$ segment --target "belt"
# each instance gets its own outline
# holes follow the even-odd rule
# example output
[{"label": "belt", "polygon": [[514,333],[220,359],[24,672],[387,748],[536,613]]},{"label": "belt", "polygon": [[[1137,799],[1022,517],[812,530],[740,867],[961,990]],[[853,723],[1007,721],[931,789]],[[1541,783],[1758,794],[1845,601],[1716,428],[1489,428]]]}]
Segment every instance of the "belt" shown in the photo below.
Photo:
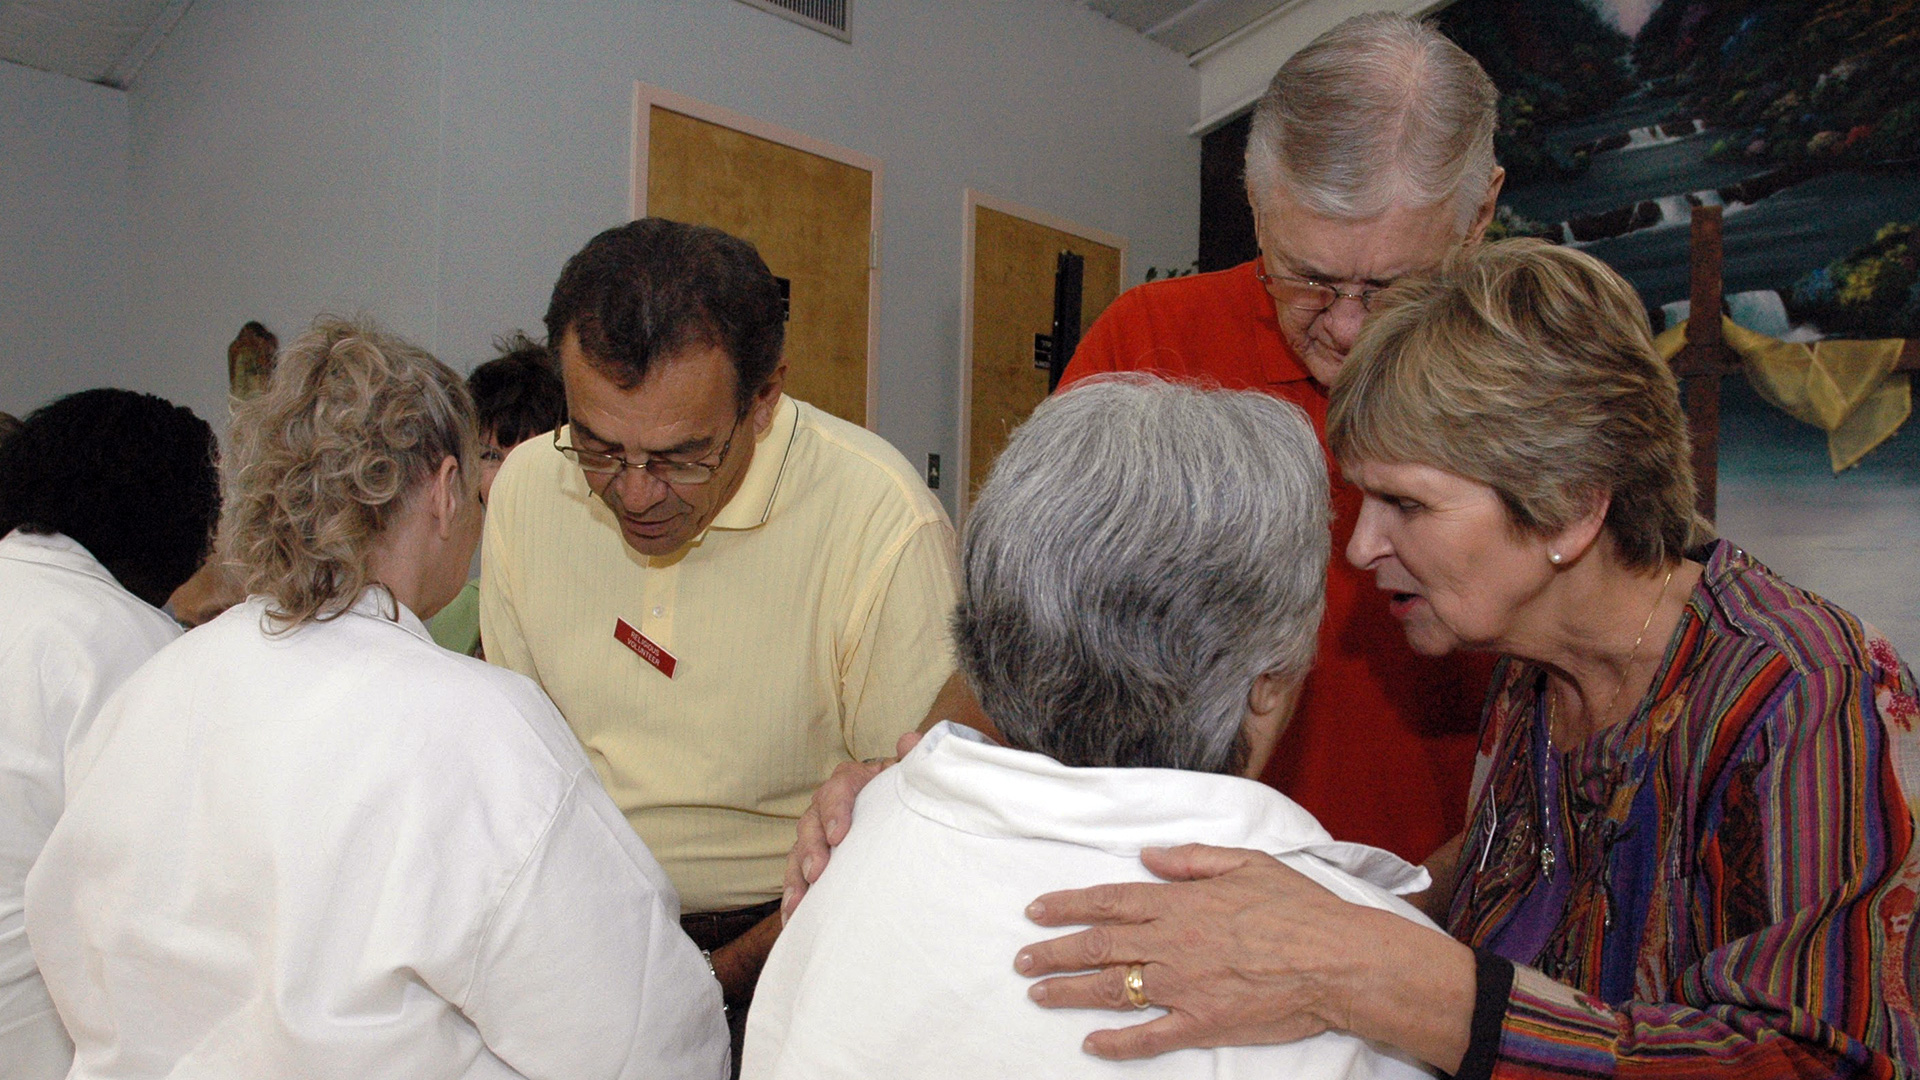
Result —
[{"label": "belt", "polygon": [[764,903],[742,908],[682,915],[681,927],[700,949],[707,951],[717,950],[732,942],[779,910],[780,901],[776,899]]}]

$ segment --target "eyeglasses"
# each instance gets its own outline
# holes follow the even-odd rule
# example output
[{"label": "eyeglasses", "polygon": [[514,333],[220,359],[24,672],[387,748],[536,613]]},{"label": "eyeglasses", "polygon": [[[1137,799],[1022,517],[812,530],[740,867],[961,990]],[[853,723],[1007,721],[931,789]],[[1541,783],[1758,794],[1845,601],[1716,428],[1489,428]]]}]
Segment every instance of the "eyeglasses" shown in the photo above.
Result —
[{"label": "eyeglasses", "polygon": [[615,478],[628,468],[644,470],[665,483],[686,486],[708,483],[725,459],[745,413],[740,413],[712,463],[679,461],[651,456],[635,461],[616,455],[583,449],[559,442],[559,427],[553,433],[554,447],[589,475],[607,475]]},{"label": "eyeglasses", "polygon": [[1256,278],[1276,301],[1303,313],[1319,314],[1328,310],[1341,299],[1356,301],[1365,312],[1370,312],[1372,302],[1389,286],[1366,286],[1354,291],[1347,291],[1331,285],[1310,279],[1303,279],[1271,274],[1263,265],[1255,271]]}]

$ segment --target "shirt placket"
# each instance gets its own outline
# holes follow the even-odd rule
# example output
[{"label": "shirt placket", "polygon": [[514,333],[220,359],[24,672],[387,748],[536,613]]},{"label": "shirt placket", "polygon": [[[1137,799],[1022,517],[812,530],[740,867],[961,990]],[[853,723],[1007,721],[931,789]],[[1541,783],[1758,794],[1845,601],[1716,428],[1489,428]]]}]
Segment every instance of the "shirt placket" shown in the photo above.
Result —
[{"label": "shirt placket", "polygon": [[687,659],[677,651],[674,633],[674,623],[677,605],[679,565],[677,560],[669,565],[654,565],[646,575],[640,615],[640,630],[649,639],[681,660]]}]

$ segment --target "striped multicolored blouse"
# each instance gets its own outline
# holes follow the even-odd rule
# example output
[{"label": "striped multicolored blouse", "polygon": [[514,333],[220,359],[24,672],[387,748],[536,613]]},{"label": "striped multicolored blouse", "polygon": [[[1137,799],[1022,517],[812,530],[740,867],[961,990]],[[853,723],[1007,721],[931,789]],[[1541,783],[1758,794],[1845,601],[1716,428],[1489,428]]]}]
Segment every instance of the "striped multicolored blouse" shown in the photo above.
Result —
[{"label": "striped multicolored blouse", "polygon": [[[1543,754],[1545,672],[1523,661],[1503,661],[1489,699],[1461,874],[1449,921],[1455,937],[1516,964],[1499,1025],[1483,1025],[1462,1069],[1498,1077],[1633,1076],[1907,1076],[1920,1060],[1920,938],[1912,926],[1920,884],[1914,797],[1920,793],[1920,715],[1913,672],[1876,631],[1824,600],[1786,584],[1744,552],[1717,543],[1646,699],[1634,715],[1563,755]],[[1517,933],[1545,896],[1553,898],[1544,922]],[[1551,822],[1552,858],[1542,858],[1542,821]],[[1557,795],[1544,815],[1539,791]]]}]

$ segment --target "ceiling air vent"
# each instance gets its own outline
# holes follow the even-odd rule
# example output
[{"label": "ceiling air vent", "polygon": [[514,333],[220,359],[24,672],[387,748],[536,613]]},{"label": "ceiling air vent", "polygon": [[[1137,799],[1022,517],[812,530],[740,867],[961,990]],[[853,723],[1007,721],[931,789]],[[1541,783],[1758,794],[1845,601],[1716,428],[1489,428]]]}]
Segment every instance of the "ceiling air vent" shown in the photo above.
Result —
[{"label": "ceiling air vent", "polygon": [[821,32],[845,42],[852,42],[848,27],[848,14],[852,0],[740,0],[745,3]]}]

